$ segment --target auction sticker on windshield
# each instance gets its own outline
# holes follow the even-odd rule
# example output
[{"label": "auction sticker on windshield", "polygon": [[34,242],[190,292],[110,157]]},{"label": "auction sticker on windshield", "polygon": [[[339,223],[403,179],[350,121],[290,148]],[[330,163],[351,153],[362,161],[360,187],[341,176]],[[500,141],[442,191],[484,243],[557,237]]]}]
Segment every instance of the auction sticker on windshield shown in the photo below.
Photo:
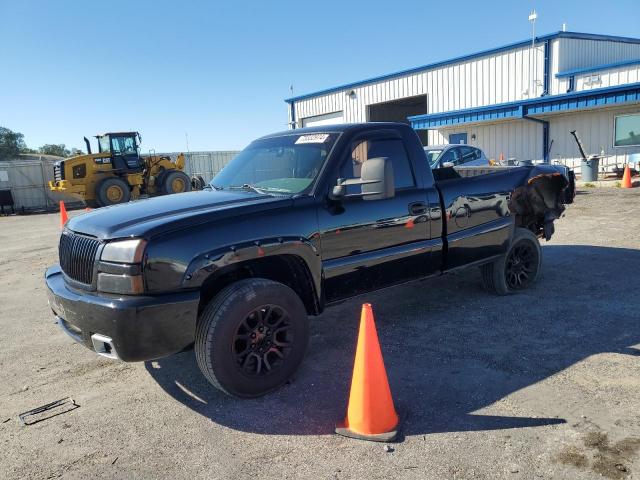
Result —
[{"label": "auction sticker on windshield", "polygon": [[295,144],[321,143],[323,143],[329,138],[329,134],[311,134],[307,135],[302,135],[296,140]]}]

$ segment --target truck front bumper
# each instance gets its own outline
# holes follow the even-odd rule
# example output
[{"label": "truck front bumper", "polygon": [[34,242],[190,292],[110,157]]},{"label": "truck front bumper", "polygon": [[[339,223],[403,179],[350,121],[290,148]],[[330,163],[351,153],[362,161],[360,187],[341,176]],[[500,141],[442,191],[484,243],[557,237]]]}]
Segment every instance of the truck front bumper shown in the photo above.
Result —
[{"label": "truck front bumper", "polygon": [[182,351],[194,342],[199,300],[199,292],[190,292],[150,296],[129,296],[101,295],[96,292],[83,291],[70,288],[65,282],[61,268],[57,265],[48,269],[45,274],[48,291],[49,304],[61,327],[73,339],[99,354],[129,362],[151,360]]}]

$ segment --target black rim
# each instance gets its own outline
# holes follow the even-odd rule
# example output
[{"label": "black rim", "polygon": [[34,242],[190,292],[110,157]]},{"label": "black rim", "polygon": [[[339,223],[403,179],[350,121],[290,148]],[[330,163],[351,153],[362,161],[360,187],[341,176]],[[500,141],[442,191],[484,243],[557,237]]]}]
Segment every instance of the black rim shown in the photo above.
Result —
[{"label": "black rim", "polygon": [[259,377],[271,374],[283,365],[293,342],[293,329],[289,314],[284,308],[274,305],[264,305],[250,312],[240,324],[234,336],[232,349],[237,365],[244,374],[253,377]]},{"label": "black rim", "polygon": [[506,266],[506,281],[509,288],[514,289],[522,289],[527,287],[535,277],[537,266],[537,252],[534,245],[529,242],[521,242],[512,249],[507,259]]}]

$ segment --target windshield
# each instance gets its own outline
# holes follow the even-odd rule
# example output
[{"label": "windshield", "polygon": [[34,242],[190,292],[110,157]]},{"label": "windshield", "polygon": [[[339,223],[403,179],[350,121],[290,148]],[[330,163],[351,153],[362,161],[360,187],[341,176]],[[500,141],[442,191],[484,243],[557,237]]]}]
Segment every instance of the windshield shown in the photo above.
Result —
[{"label": "windshield", "polygon": [[119,154],[124,155],[129,154],[133,154],[137,153],[137,147],[134,136],[118,136],[116,137],[111,137],[112,143],[112,150],[114,154]]},{"label": "windshield", "polygon": [[442,150],[429,150],[425,152],[427,156],[428,164],[433,167],[441,153],[442,153]]},{"label": "windshield", "polygon": [[98,137],[99,147],[99,152],[110,152],[111,150],[110,144],[110,140],[108,136],[100,136],[102,137]]},{"label": "windshield", "polygon": [[214,189],[226,189],[241,188],[254,191],[287,194],[301,193],[313,183],[338,136],[336,133],[312,133],[314,134],[287,135],[258,140],[254,141],[229,163],[210,183]]}]

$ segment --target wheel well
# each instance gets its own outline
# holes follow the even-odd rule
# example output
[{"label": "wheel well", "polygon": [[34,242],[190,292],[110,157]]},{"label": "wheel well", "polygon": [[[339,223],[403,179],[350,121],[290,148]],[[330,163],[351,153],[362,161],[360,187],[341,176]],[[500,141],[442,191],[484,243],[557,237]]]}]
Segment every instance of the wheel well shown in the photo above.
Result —
[{"label": "wheel well", "polygon": [[321,313],[311,273],[303,260],[295,255],[277,255],[277,256],[255,259],[225,267],[208,277],[202,285],[199,309],[199,314],[216,294],[229,284],[245,278],[263,278],[272,280],[288,286],[297,293],[303,302],[308,314],[315,315]]}]

